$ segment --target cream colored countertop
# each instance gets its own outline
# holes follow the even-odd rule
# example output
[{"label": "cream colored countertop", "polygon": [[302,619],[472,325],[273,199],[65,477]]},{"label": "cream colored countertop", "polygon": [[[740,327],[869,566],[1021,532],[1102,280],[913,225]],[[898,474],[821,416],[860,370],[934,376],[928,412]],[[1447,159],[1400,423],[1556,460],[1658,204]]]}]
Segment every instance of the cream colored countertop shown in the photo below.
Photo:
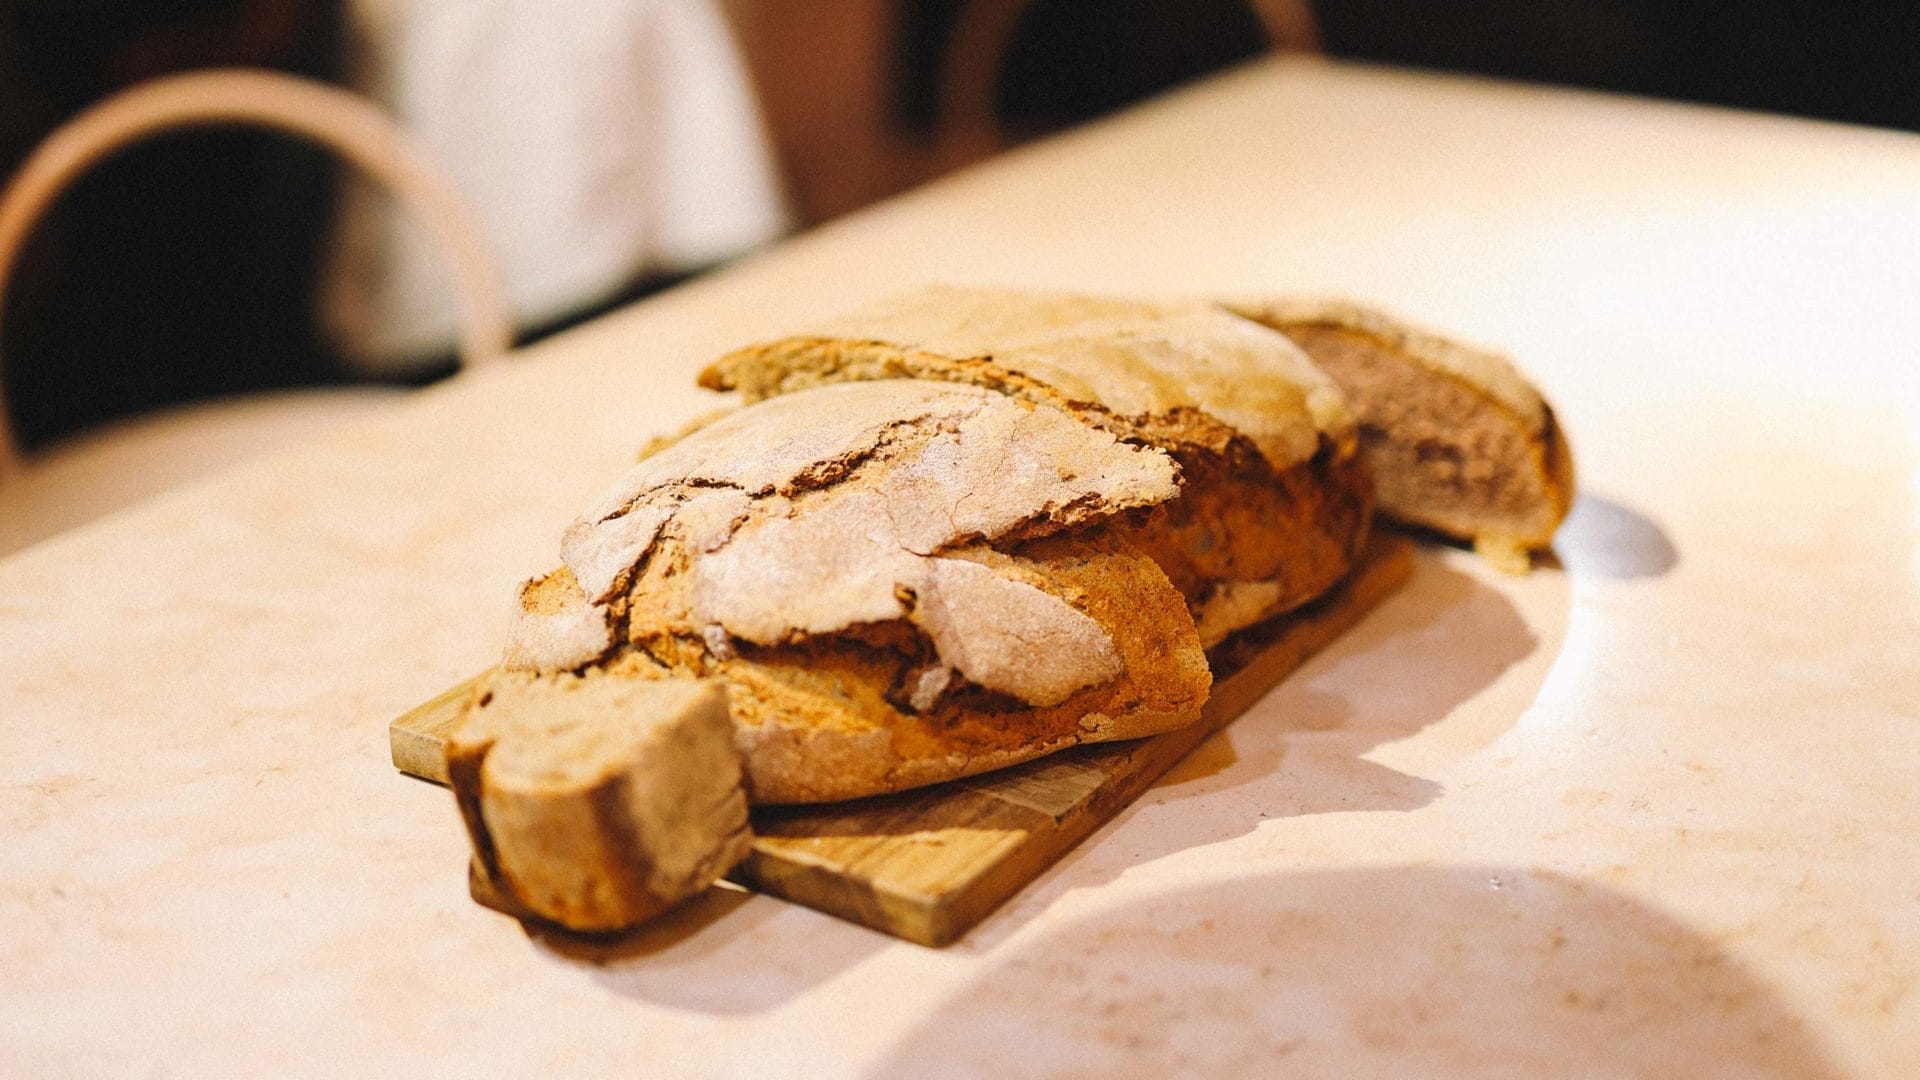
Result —
[{"label": "cream colored countertop", "polygon": [[[0,563],[0,1075],[666,1075],[1271,1074],[1276,1059],[1295,1075],[1915,1076],[1920,1067],[1920,359],[1920,138],[1626,100],[1304,62],[1255,68],[929,188],[535,348],[510,369],[424,392],[376,425],[150,504]],[[1585,491],[1557,549],[1565,570],[1504,579],[1456,552],[1427,552],[1411,586],[956,947],[933,952],[767,898],[722,893],[589,963],[466,900],[463,841],[449,795],[390,770],[384,723],[494,657],[516,580],[553,562],[560,529],[647,439],[711,405],[690,377],[717,350],[930,279],[1162,293],[1314,289],[1350,292],[1516,352],[1557,404],[1575,443]]]}]

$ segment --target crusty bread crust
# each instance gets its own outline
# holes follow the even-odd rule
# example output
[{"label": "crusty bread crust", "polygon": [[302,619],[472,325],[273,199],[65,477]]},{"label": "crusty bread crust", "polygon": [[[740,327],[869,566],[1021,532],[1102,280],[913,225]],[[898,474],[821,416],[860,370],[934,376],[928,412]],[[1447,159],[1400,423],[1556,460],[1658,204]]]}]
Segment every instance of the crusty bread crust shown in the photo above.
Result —
[{"label": "crusty bread crust", "polygon": [[745,646],[715,654],[680,613],[686,608],[672,597],[686,575],[684,553],[667,540],[632,590],[627,643],[596,668],[614,677],[644,680],[697,677],[724,679],[751,800],[757,804],[832,801],[903,790],[1016,764],[1077,744],[1143,737],[1195,722],[1212,683],[1206,657],[1182,598],[1152,560],[1120,537],[1096,528],[1024,542],[1005,553],[980,544],[950,552],[1058,597],[1109,631],[1121,664],[1117,676],[1042,707],[973,687],[962,687],[922,709],[909,702],[914,679],[928,670],[928,647],[904,621],[766,647]]},{"label": "crusty bread crust", "polygon": [[1285,334],[1289,328],[1311,326],[1336,327],[1362,334],[1398,355],[1434,373],[1455,378],[1471,386],[1531,432],[1542,433],[1547,425],[1547,405],[1535,386],[1505,356],[1488,349],[1477,347],[1413,324],[1380,309],[1338,297],[1286,296],[1225,301],[1221,307]]},{"label": "crusty bread crust", "polygon": [[1183,727],[1197,720],[1212,681],[1205,656],[1181,598],[1152,561],[1119,538],[1091,532],[1028,542],[1010,555],[981,548],[966,553],[1067,600],[1110,631],[1124,667],[1119,676],[1041,708],[973,689],[947,695],[929,710],[905,708],[898,688],[916,672],[916,659],[885,647],[845,640],[758,650],[721,662],[713,670],[728,681],[738,737],[748,764],[748,791],[755,802],[819,802],[896,791],[1000,768],[1082,743],[1134,738]]},{"label": "crusty bread crust", "polygon": [[749,406],[646,458],[569,530],[562,550],[567,566],[524,587],[510,667],[584,670],[622,679],[725,678],[752,799],[768,803],[851,798],[967,775],[1084,741],[1154,733],[1193,722],[1211,684],[1204,653],[1183,598],[1156,564],[1117,530],[1177,494],[1177,465],[1161,450],[1125,442],[1060,408],[954,383],[893,380],[821,387]]},{"label": "crusty bread crust", "polygon": [[1319,453],[1323,441],[1350,448],[1355,428],[1339,388],[1285,338],[1204,303],[1164,304],[1069,294],[939,286],[884,300],[786,339],[745,348],[717,359],[699,378],[708,388],[741,390],[750,401],[820,383],[908,377],[971,382],[1001,391],[1098,411],[1115,420],[1163,426],[1182,417],[1206,420],[1212,429],[1202,440],[1239,436],[1279,471]]},{"label": "crusty bread crust", "polygon": [[1125,535],[1158,562],[1186,599],[1208,649],[1233,632],[1291,610],[1318,597],[1349,573],[1370,530],[1374,488],[1360,454],[1339,454],[1330,445],[1309,460],[1280,471],[1234,472],[1210,457],[1189,454],[1181,458],[1186,482],[1181,496],[1154,517],[1120,526]]},{"label": "crusty bread crust", "polygon": [[975,385],[1068,409],[1095,427],[1169,452],[1182,466],[1182,496],[1148,524],[1127,526],[1130,537],[1161,562],[1213,644],[1229,632],[1308,602],[1345,575],[1364,540],[1372,507],[1369,477],[1358,461],[1354,423],[1336,386],[1284,337],[1206,304],[1164,305],[1072,295],[942,287],[898,297],[822,325],[815,332],[737,350],[715,362],[700,377],[709,388],[739,390],[751,402],[823,384],[894,378],[933,379]]}]

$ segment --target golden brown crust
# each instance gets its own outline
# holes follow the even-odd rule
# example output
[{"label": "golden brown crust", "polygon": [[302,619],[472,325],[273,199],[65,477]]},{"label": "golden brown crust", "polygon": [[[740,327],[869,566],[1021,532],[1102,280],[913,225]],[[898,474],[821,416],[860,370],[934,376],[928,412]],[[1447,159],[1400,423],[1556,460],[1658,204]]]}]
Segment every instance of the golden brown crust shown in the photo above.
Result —
[{"label": "golden brown crust", "polygon": [[[1572,450],[1564,430],[1551,406],[1543,404],[1543,448],[1545,487],[1555,529],[1570,511],[1577,492],[1576,470]],[[1537,546],[1544,547],[1551,539],[1550,533],[1546,540],[1539,542]]]},{"label": "golden brown crust", "polygon": [[[516,655],[618,679],[725,678],[754,799],[764,802],[848,798],[943,780],[1047,753],[1078,741],[1149,734],[1192,722],[1211,682],[1203,651],[1183,599],[1154,562],[1112,531],[1177,494],[1177,466],[1164,451],[1121,440],[1059,408],[956,383],[889,380],[818,387],[752,405],[662,450],[637,467],[569,531],[562,553],[569,566],[523,590]],[[611,653],[583,625],[615,634]]]},{"label": "golden brown crust", "polygon": [[[1191,455],[1182,461],[1186,481],[1183,493],[1158,515],[1122,527],[1126,536],[1155,559],[1186,598],[1209,648],[1233,631],[1292,609],[1317,597],[1347,574],[1366,539],[1372,511],[1372,487],[1359,455],[1339,455],[1330,446],[1310,460],[1277,473],[1238,477],[1215,461]],[[1229,600],[1229,595],[1262,597],[1259,603]]]},{"label": "golden brown crust", "polygon": [[[1064,600],[1110,632],[1123,666],[1118,676],[1038,708],[976,686],[956,685],[927,708],[915,710],[910,702],[914,680],[928,671],[932,658],[925,644],[903,623],[871,627],[861,634],[817,637],[793,644],[742,648],[716,659],[687,627],[649,625],[639,616],[629,631],[633,652],[616,662],[615,670],[647,678],[667,674],[718,676],[727,680],[737,736],[746,759],[750,797],[757,803],[829,801],[902,790],[1018,763],[1079,743],[1138,737],[1184,726],[1197,719],[1211,681],[1203,650],[1182,599],[1154,562],[1121,539],[1093,530],[1025,542],[1007,554],[982,545],[951,552]],[[663,560],[635,583],[634,596],[670,593],[681,572],[667,570],[673,555],[663,552]]]},{"label": "golden brown crust", "polygon": [[503,665],[511,670],[575,670],[605,655],[615,645],[616,633],[605,612],[588,603],[571,571],[564,566],[522,584],[518,608],[503,654]]}]

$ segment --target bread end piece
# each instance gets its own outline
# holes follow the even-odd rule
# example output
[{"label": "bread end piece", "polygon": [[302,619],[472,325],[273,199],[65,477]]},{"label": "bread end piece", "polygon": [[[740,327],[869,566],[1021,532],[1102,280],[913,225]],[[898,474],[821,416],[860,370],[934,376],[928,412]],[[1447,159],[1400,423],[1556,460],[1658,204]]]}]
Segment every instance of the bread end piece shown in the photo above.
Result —
[{"label": "bread end piece", "polygon": [[474,849],[475,864],[495,894],[532,916],[580,932],[609,932],[633,927],[709,886],[747,854],[751,841],[742,771],[722,684],[716,681],[618,679],[590,670],[585,675],[501,673],[480,686],[446,745],[449,776]]},{"label": "bread end piece", "polygon": [[1344,389],[1360,424],[1362,449],[1373,474],[1380,513],[1398,521],[1466,541],[1501,568],[1523,572],[1533,551],[1545,549],[1571,506],[1575,482],[1571,450],[1549,404],[1505,358],[1408,326],[1378,311],[1342,301],[1281,299],[1225,304],[1231,310],[1279,331],[1293,340]]}]

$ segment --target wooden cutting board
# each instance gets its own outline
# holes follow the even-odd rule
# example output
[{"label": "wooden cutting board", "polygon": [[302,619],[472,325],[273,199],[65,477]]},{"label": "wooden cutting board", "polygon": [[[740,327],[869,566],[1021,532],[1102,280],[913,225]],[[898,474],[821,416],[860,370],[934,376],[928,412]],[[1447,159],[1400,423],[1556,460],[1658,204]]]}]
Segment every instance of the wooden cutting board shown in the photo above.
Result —
[{"label": "wooden cutting board", "polygon": [[[729,877],[736,882],[918,943],[935,946],[951,943],[1142,793],[1185,754],[1231,721],[1405,582],[1412,570],[1411,544],[1400,536],[1376,536],[1347,582],[1306,609],[1237,635],[1214,651],[1215,682],[1200,721],[1188,728],[1142,740],[1078,747],[1020,766],[900,794],[826,805],[757,807],[752,813],[753,852]],[[393,762],[403,772],[445,784],[444,741],[476,678],[393,720],[389,730]]]}]

